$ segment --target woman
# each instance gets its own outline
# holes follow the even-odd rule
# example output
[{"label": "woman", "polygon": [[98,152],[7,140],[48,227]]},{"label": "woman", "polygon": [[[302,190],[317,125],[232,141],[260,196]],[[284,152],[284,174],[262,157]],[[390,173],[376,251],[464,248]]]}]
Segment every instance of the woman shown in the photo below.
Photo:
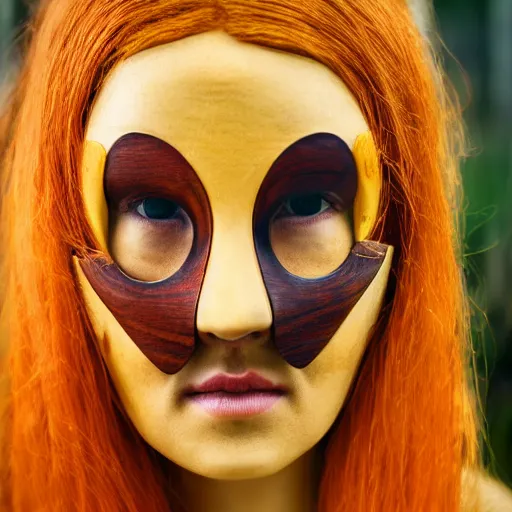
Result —
[{"label": "woman", "polygon": [[404,3],[393,0],[293,1],[51,0],[41,3],[22,76],[7,110],[2,200],[6,334],[9,344],[5,487],[5,507],[9,510],[232,511],[459,510],[462,472],[477,463],[476,433],[465,376],[466,321],[452,204],[457,195],[455,135],[460,123]]}]

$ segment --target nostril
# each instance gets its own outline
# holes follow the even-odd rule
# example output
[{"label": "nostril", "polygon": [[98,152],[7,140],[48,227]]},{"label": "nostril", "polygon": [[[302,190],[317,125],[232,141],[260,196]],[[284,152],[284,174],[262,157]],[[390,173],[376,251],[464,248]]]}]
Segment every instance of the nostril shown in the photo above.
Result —
[{"label": "nostril", "polygon": [[251,342],[260,341],[265,335],[265,331],[260,330],[241,332],[228,331],[224,332],[219,328],[219,332],[213,331],[208,331],[199,333],[205,343],[213,342],[211,343],[223,342],[233,344]]}]

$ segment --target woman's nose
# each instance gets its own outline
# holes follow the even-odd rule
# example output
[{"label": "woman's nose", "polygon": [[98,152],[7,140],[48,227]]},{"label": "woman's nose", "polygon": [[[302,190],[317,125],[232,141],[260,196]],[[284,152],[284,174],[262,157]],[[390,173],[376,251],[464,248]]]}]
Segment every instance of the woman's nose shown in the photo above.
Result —
[{"label": "woman's nose", "polygon": [[246,343],[251,340],[266,338],[272,324],[272,312],[255,251],[251,225],[249,229],[233,228],[214,231],[209,259],[199,299],[197,314],[196,325],[200,339],[205,343],[222,340],[231,344]]}]

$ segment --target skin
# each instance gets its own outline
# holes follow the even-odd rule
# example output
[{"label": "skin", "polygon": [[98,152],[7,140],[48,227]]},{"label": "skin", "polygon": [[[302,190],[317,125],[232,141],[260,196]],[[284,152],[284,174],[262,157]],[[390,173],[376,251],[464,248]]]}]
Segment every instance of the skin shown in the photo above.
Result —
[{"label": "skin", "polygon": [[[121,64],[113,71],[96,100],[88,127],[87,139],[95,144],[84,166],[83,186],[87,212],[100,245],[106,250],[110,239],[114,260],[134,273],[162,270],[129,260],[129,249],[142,234],[119,212],[108,233],[107,210],[101,190],[105,154],[120,136],[135,131],[156,136],[177,148],[193,167],[207,192],[213,216],[213,234],[211,250],[198,305],[196,325],[200,343],[187,365],[175,375],[162,374],[140,351],[95,293],[77,264],[77,271],[86,303],[110,373],[128,415],[144,439],[179,468],[174,481],[188,511],[285,510],[293,512],[313,510],[318,473],[315,446],[329,430],[342,407],[365,350],[369,334],[378,317],[391,265],[391,248],[372,283],[320,355],[304,369],[293,368],[280,357],[271,339],[272,313],[254,249],[252,215],[257,192],[274,159],[293,142],[315,132],[328,132],[337,135],[352,148],[358,136],[369,131],[356,103],[340,79],[322,65],[308,59],[239,42],[220,32],[199,35],[144,51]],[[308,227],[276,221],[272,235],[276,254],[284,266],[298,275],[313,277],[330,272],[344,260],[354,241],[347,214],[333,210]],[[251,369],[274,383],[286,385],[290,392],[265,413],[239,419],[215,418],[179,397],[185,385],[197,384],[218,373],[242,374]],[[318,260],[306,243],[308,234],[317,238]],[[370,195],[365,201],[379,201]]]}]

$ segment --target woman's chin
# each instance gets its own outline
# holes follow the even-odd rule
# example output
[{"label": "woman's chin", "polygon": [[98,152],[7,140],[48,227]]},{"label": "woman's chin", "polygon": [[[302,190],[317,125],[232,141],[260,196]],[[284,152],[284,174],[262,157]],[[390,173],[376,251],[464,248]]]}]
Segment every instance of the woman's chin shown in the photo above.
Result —
[{"label": "woman's chin", "polygon": [[237,447],[223,447],[203,448],[198,446],[197,453],[190,453],[186,460],[173,460],[176,464],[185,470],[201,477],[218,480],[240,480],[264,478],[277,473],[292,463],[293,459],[277,450],[256,448],[241,449]]}]

